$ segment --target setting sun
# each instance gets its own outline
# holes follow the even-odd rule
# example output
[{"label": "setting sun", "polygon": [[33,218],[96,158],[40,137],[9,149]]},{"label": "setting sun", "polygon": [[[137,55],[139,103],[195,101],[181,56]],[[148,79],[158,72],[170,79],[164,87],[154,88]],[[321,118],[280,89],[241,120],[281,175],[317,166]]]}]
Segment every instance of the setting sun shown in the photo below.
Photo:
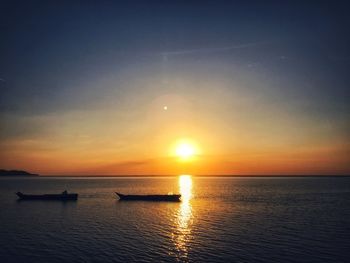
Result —
[{"label": "setting sun", "polygon": [[175,147],[175,155],[180,158],[186,160],[197,154],[196,148],[194,144],[190,142],[186,141],[181,141],[177,143]]},{"label": "setting sun", "polygon": [[193,155],[194,153],[194,149],[191,145],[184,143],[182,144],[180,144],[176,149],[176,153],[179,157],[186,158],[187,158]]}]

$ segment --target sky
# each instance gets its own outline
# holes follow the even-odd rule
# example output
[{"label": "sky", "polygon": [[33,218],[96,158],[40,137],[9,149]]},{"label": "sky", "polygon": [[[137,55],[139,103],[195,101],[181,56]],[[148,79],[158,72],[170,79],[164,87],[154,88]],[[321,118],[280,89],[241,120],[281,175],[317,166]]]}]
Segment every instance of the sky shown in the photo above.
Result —
[{"label": "sky", "polygon": [[[350,15],[346,1],[0,1],[0,169],[20,169],[47,175],[163,175],[184,174],[211,175],[350,175]],[[176,155],[176,147],[184,141],[190,144],[196,154],[185,160]]]}]

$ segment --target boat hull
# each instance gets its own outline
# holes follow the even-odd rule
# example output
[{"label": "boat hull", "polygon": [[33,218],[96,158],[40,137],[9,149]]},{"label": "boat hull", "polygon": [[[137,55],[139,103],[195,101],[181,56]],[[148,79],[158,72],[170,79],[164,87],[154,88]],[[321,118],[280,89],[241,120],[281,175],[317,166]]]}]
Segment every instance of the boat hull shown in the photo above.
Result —
[{"label": "boat hull", "polygon": [[118,193],[116,193],[121,201],[160,201],[175,202],[179,202],[181,197],[181,195],[126,195]]},{"label": "boat hull", "polygon": [[18,192],[18,193],[15,194],[19,197],[20,200],[58,200],[62,201],[77,200],[78,198],[78,194],[52,194],[34,195],[29,195]]}]

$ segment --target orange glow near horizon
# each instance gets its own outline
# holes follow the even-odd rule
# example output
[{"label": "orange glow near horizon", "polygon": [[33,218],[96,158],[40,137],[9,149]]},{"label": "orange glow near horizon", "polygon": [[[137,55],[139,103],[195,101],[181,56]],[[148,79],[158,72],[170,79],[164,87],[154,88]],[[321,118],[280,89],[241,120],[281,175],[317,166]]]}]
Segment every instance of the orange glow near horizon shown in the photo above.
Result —
[{"label": "orange glow near horizon", "polygon": [[[325,129],[324,124],[313,120],[287,115],[261,104],[258,111],[248,103],[241,113],[233,113],[228,110],[236,101],[237,93],[230,93],[223,85],[220,79],[209,79],[201,87],[203,96],[198,97],[197,92],[185,95],[177,94],[167,94],[145,99],[143,103],[124,108],[119,108],[113,104],[96,109],[67,111],[63,114],[53,113],[41,116],[24,116],[15,121],[26,127],[40,127],[37,134],[30,133],[0,141],[0,168],[10,170],[24,170],[43,175],[97,175],[175,175],[182,174],[205,175],[303,175],[350,174],[349,144],[346,136],[336,132],[331,126]],[[177,84],[184,87],[192,87],[194,83],[185,78]],[[152,79],[145,86],[152,90],[159,79]],[[244,94],[253,99],[255,94]],[[168,110],[161,110],[165,104]]]}]

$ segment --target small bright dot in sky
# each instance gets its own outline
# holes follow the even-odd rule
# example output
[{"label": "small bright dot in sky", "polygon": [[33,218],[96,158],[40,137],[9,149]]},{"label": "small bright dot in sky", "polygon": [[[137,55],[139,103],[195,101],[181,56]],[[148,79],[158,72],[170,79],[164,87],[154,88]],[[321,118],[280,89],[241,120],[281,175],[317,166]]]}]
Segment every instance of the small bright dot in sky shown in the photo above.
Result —
[{"label": "small bright dot in sky", "polygon": [[163,109],[166,110],[169,108],[166,106],[164,106]]}]

